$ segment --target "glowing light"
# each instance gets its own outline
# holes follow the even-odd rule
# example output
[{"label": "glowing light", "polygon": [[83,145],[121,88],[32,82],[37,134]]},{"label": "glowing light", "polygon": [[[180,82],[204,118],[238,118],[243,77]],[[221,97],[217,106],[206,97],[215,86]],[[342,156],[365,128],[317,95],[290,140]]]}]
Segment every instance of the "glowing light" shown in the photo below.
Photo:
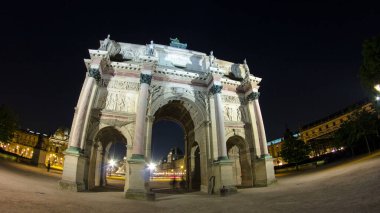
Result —
[{"label": "glowing light", "polygon": [[156,168],[156,164],[152,162],[148,164],[148,168],[150,171],[154,171]]},{"label": "glowing light", "polygon": [[375,98],[376,101],[379,101],[380,99],[379,95],[378,97],[377,95]]},{"label": "glowing light", "polygon": [[376,84],[374,87],[375,90],[379,92],[380,92],[380,84]]},{"label": "glowing light", "polygon": [[109,162],[109,164],[112,168],[113,167],[116,165],[116,161],[113,159],[112,158]]}]

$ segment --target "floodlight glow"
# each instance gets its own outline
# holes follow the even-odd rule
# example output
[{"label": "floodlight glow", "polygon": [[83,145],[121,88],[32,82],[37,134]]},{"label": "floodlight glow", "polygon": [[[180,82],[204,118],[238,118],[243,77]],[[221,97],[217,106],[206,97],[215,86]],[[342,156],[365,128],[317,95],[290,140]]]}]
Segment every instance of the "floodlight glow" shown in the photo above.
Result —
[{"label": "floodlight glow", "polygon": [[109,162],[109,165],[112,167],[114,167],[116,164],[115,160],[111,159]]},{"label": "floodlight glow", "polygon": [[156,168],[156,164],[152,162],[148,164],[148,168],[150,171],[154,171]]},{"label": "floodlight glow", "polygon": [[374,87],[375,90],[379,92],[380,92],[380,84],[376,84]]},{"label": "floodlight glow", "polygon": [[379,95],[378,97],[377,95],[375,98],[376,101],[379,101],[380,99]]}]

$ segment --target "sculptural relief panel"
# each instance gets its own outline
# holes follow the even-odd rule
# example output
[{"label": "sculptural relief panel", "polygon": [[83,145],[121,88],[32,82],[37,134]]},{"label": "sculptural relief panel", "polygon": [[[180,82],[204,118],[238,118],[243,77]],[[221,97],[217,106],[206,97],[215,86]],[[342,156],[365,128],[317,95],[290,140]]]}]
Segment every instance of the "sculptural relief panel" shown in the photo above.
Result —
[{"label": "sculptural relief panel", "polygon": [[230,121],[243,122],[244,120],[242,115],[244,112],[243,108],[238,105],[225,105],[224,108],[224,120],[226,121]]},{"label": "sculptural relief panel", "polygon": [[222,95],[222,99],[224,104],[224,110],[223,108],[224,114],[224,120],[227,121],[244,122],[245,120],[245,112],[244,107],[240,104],[242,104],[242,98],[241,98],[238,96],[234,96]]},{"label": "sculptural relief panel", "polygon": [[134,113],[136,109],[136,104],[137,94],[131,93],[126,94],[126,92],[122,90],[107,90],[103,88],[104,89],[100,89],[98,93],[97,102],[95,106],[97,108],[106,110],[119,112]]}]

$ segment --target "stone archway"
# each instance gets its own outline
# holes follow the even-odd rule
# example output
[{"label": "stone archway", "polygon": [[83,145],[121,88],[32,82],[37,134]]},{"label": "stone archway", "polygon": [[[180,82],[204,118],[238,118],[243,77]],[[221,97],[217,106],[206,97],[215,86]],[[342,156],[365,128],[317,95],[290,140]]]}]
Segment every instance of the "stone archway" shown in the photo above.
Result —
[{"label": "stone archway", "polygon": [[111,145],[114,143],[124,143],[127,147],[127,141],[123,134],[112,126],[108,126],[103,128],[98,131],[92,144],[91,151],[88,168],[89,169],[88,174],[88,189],[92,189],[96,187],[103,186],[107,185],[106,173],[108,164]]},{"label": "stone archway", "polygon": [[[187,46],[170,46],[154,44],[148,45],[139,45],[113,41],[108,38],[102,41],[99,50],[89,50],[91,59],[85,59],[87,72],[74,114],[68,148],[65,152],[65,161],[60,188],[76,191],[83,191],[101,182],[101,178],[95,181],[95,174],[100,173],[95,164],[98,154],[106,145],[94,139],[99,129],[102,136],[102,127],[109,126],[118,130],[128,140],[127,171],[124,195],[128,198],[146,198],[146,168],[151,155],[152,126],[156,119],[173,119],[185,129],[186,158],[191,157],[190,152],[195,141],[199,149],[200,179],[200,189],[205,192],[209,191],[209,180],[212,180],[216,192],[225,187],[235,189],[233,181],[232,163],[228,158],[226,138],[233,129],[243,135],[242,140],[231,139],[233,145],[238,149],[242,176],[241,184],[245,186],[249,179],[245,161],[252,162],[252,171],[255,185],[266,186],[275,181],[272,158],[268,154],[264,124],[259,103],[259,85],[261,78],[251,75],[246,61],[242,64],[230,62],[215,58],[212,51],[209,55],[200,52],[178,48]],[[118,135],[113,129],[103,131],[110,131]]]},{"label": "stone archway", "polygon": [[233,162],[232,166],[233,174],[233,179],[236,185],[239,186],[245,187],[249,187],[253,185],[252,168],[250,160],[251,158],[248,147],[248,145],[242,137],[238,136],[231,136],[227,141],[227,145],[228,155],[229,159]]},{"label": "stone archway", "polygon": [[[172,121],[178,124],[183,128],[185,136],[184,143],[185,143],[184,158],[183,160],[185,164],[184,167],[184,171],[186,171],[186,181],[189,189],[196,190],[200,190],[201,181],[200,176],[201,170],[200,159],[201,161],[200,151],[200,147],[195,141],[194,135],[198,133],[195,130],[194,117],[194,112],[189,111],[190,106],[194,106],[190,101],[183,98],[181,99],[174,99],[172,98],[163,102],[167,103],[163,105],[155,111],[153,117],[154,119],[153,124],[162,120],[167,120]],[[194,169],[196,169],[197,175],[193,174],[194,173]],[[151,145],[147,144],[149,150]],[[152,136],[147,136],[150,138]],[[194,150],[195,147],[197,151]]]}]

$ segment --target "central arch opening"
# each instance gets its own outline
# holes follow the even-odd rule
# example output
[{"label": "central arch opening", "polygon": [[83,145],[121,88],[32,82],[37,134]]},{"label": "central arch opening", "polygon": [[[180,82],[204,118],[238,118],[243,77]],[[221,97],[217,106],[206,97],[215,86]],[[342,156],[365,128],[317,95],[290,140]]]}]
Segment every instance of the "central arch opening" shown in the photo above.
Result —
[{"label": "central arch opening", "polygon": [[[150,186],[152,191],[168,193],[186,192],[191,190],[200,188],[200,174],[199,145],[197,151],[193,151],[193,155],[191,153],[191,149],[194,144],[194,123],[189,111],[184,105],[184,101],[178,100],[172,100],[160,108],[155,112],[152,133],[152,158],[156,164],[155,171],[151,171]],[[194,158],[194,153],[199,159],[191,159],[193,157]],[[198,180],[193,180],[195,176]],[[199,173],[199,175],[193,173],[195,172]]]}]

